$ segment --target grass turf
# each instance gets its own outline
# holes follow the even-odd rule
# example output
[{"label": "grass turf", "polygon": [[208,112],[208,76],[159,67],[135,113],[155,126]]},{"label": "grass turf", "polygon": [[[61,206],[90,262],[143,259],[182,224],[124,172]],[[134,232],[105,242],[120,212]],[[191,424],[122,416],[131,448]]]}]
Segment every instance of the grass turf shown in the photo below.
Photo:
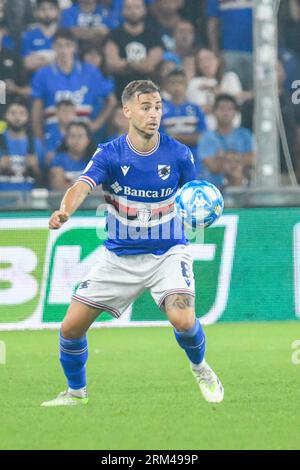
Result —
[{"label": "grass turf", "polygon": [[89,386],[90,400],[88,406],[76,407],[40,408],[40,403],[65,389],[65,383],[57,357],[58,332],[52,331],[0,332],[0,340],[5,341],[7,352],[7,364],[0,366],[0,449],[145,449],[300,449],[299,409],[300,387],[300,367],[292,364],[292,342],[300,337],[298,322],[286,323],[234,324],[219,324],[206,328],[208,348],[207,359],[219,375],[225,388],[225,401],[220,405],[211,405],[204,401],[190,372],[184,353],[178,348],[170,328],[146,328],[93,330],[89,332],[90,356],[87,369]]}]

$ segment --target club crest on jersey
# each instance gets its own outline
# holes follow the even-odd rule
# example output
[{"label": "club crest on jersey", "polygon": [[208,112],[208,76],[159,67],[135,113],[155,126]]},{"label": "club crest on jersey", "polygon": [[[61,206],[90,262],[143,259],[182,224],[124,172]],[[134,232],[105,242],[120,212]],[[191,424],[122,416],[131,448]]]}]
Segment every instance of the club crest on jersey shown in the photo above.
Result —
[{"label": "club crest on jersey", "polygon": [[170,175],[171,169],[170,165],[158,165],[158,175],[159,175],[161,179],[166,180]]},{"label": "club crest on jersey", "polygon": [[121,166],[121,169],[124,176],[126,176],[130,168],[130,166],[128,166],[124,165],[126,166]]},{"label": "club crest on jersey", "polygon": [[137,217],[141,224],[145,224],[148,223],[151,217],[151,211],[145,208],[141,209],[140,208],[137,212]]}]

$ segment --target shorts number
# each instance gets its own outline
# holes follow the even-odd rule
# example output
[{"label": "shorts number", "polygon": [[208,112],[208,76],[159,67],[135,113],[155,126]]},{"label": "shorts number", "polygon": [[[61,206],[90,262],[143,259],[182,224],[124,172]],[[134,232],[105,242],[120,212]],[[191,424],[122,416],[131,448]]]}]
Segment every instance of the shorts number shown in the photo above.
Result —
[{"label": "shorts number", "polygon": [[190,278],[190,271],[189,264],[185,262],[181,261],[181,264],[182,274],[184,278]]}]

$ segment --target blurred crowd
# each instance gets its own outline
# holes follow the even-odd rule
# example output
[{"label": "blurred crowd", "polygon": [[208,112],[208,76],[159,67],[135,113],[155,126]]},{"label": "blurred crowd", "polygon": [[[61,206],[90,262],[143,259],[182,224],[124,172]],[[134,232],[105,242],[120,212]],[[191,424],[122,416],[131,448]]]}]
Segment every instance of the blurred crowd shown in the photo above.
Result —
[{"label": "blurred crowd", "polygon": [[[254,103],[253,80],[253,0],[0,0],[0,191],[42,189],[65,190],[77,179],[100,142],[106,142],[127,132],[127,122],[123,115],[120,98],[123,87],[131,80],[150,78],[160,85],[163,98],[163,113],[161,130],[189,146],[194,155],[198,178],[209,180],[221,188],[228,186],[246,187],[251,185],[255,160],[253,132]],[[293,83],[300,78],[300,0],[284,0],[279,11],[278,92],[290,153],[295,174],[300,182],[300,107],[292,102]],[[282,180],[285,184],[290,183],[282,147],[280,153]]]}]

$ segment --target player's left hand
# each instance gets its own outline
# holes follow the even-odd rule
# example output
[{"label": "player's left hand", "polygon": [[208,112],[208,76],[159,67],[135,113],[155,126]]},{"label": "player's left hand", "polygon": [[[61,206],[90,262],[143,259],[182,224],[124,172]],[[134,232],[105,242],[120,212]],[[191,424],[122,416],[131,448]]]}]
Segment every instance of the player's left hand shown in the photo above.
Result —
[{"label": "player's left hand", "polygon": [[50,218],[49,221],[48,226],[49,224],[49,229],[55,230],[60,228],[69,218],[69,214],[67,212],[59,210],[58,210],[54,212]]}]

